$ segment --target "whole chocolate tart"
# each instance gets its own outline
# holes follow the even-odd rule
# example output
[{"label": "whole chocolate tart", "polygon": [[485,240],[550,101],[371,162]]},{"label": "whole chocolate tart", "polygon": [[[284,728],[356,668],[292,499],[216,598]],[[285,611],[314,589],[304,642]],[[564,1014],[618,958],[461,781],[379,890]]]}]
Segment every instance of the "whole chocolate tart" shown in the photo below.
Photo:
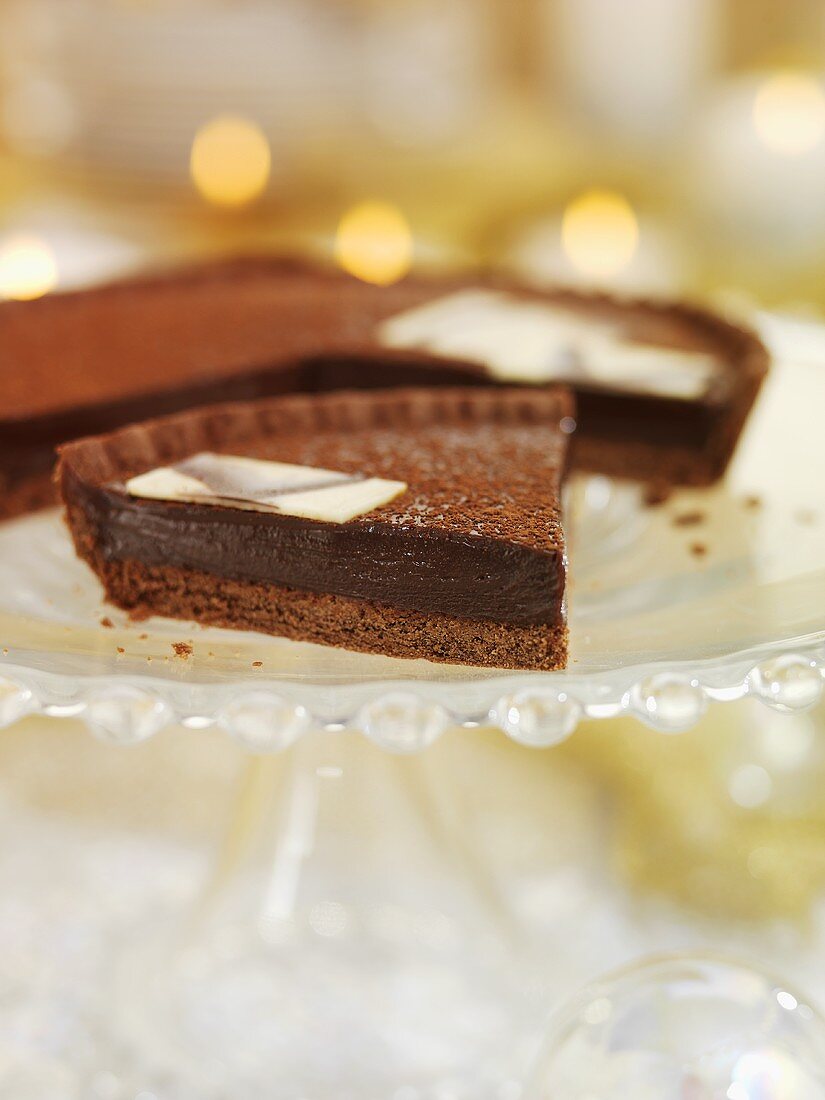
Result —
[{"label": "whole chocolate tart", "polygon": [[211,402],[250,399],[287,393],[418,385],[571,384],[577,396],[579,424],[572,461],[579,466],[621,476],[699,485],[712,482],[724,471],[767,367],[766,351],[755,336],[706,311],[684,305],[622,300],[564,290],[542,291],[482,278],[406,279],[390,287],[371,286],[343,273],[285,260],[262,258],[212,263],[87,290],[51,295],[37,301],[0,303],[0,514],[10,515],[51,501],[49,481],[55,447],[66,440]]},{"label": "whole chocolate tart", "polygon": [[159,419],[63,446],[57,474],[75,547],[100,578],[109,601],[140,616],[156,614],[395,656],[511,668],[559,669],[566,663],[565,552],[559,497],[574,409],[569,392],[560,387],[534,390],[505,388],[415,389],[291,396],[215,406]]}]

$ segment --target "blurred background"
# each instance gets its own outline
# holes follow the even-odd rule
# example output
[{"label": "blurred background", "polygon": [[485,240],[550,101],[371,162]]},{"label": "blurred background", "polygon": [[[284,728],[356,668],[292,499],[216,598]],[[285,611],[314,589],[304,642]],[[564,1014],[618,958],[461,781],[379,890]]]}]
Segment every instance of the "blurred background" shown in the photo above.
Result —
[{"label": "blurred background", "polygon": [[411,265],[501,264],[533,279],[617,284],[634,290],[701,293],[807,311],[825,303],[825,8],[815,0],[326,0],[0,0],[0,295],[33,294],[54,283],[70,285],[152,257],[277,246],[333,256],[365,278],[390,282]]},{"label": "blurred background", "polygon": [[[323,257],[370,281],[389,284],[413,267],[456,269],[492,264],[527,279],[701,297],[733,309],[764,307],[815,317],[825,306],[825,5],[819,0],[152,0],[0,0],[0,298],[30,298],[179,257],[276,248]],[[492,769],[483,812],[533,838],[530,853],[555,885],[534,902],[533,918],[550,943],[586,936],[586,950],[560,952],[548,1000],[647,949],[704,945],[734,948],[825,994],[825,712],[790,717],[748,701],[714,708],[695,731],[669,739],[629,721],[587,724],[562,748],[536,755],[473,731],[453,734],[435,751],[456,780],[455,799],[478,798],[461,764],[470,739]],[[120,1052],[105,1064],[97,1056],[110,945],[136,921],[172,909],[197,891],[251,766],[240,749],[211,731],[169,733],[132,752],[99,745],[72,723],[28,719],[3,735],[0,752],[0,1096],[153,1099]],[[523,803],[526,781],[549,793]]]}]

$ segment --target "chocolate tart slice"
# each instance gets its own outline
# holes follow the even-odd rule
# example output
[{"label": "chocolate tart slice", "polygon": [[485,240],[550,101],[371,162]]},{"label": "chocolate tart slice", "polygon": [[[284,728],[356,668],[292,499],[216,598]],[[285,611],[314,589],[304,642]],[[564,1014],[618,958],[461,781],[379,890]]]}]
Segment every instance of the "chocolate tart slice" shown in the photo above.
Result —
[{"label": "chocolate tart slice", "polygon": [[767,367],[766,351],[755,336],[704,310],[682,305],[623,300],[563,290],[541,291],[486,278],[406,279],[390,287],[373,287],[343,273],[291,261],[261,258],[213,263],[33,301],[0,303],[0,515],[9,515],[50,502],[49,478],[56,446],[70,438],[112,430],[124,424],[217,401],[244,400],[287,393],[418,385],[570,384],[577,395],[579,423],[573,460],[576,465],[619,476],[702,485],[722,475]]},{"label": "chocolate tart slice", "polygon": [[559,669],[566,663],[565,548],[558,500],[574,406],[567,390],[547,389],[414,389],[285,397],[211,407],[147,422],[61,447],[58,480],[76,550],[98,575],[110,601],[141,616],[156,614],[395,656],[510,668]]}]

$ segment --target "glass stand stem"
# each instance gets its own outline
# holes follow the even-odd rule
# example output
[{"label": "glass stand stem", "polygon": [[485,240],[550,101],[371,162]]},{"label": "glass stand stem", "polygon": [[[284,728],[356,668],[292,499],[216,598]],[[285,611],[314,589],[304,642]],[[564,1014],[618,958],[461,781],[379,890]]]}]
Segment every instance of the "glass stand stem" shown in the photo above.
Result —
[{"label": "glass stand stem", "polygon": [[470,743],[458,754],[442,744],[415,757],[394,756],[349,733],[325,733],[305,737],[283,756],[252,759],[247,767],[235,812],[208,882],[193,908],[173,926],[140,935],[119,968],[123,1023],[131,1040],[156,1059],[161,1080],[176,1083],[175,1100],[232,1096],[323,1100],[352,1095],[360,1100],[385,1100],[397,1092],[403,1098],[441,1097],[460,1080],[473,1097],[495,1096],[504,1068],[517,1061],[524,1003],[519,983],[518,928],[463,814],[456,766],[473,750]]}]

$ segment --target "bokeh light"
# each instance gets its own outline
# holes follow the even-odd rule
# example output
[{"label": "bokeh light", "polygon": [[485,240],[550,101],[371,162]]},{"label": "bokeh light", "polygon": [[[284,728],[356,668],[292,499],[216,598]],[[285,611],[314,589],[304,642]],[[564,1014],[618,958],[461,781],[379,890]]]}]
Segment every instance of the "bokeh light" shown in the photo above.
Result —
[{"label": "bokeh light", "polygon": [[751,763],[745,763],[734,770],[729,780],[729,793],[734,802],[741,807],[747,809],[754,809],[765,804],[770,798],[772,791],[772,783],[771,778],[767,770],[759,765]]},{"label": "bokeh light", "polygon": [[271,167],[271,152],[266,136],[256,123],[240,115],[221,114],[203,125],[196,133],[191,149],[190,168],[192,180],[203,197],[213,204],[225,207],[241,207],[259,197],[267,185]]},{"label": "bokeh light", "polygon": [[341,267],[364,281],[380,285],[388,285],[402,278],[410,269],[413,259],[414,244],[411,229],[402,212],[394,204],[378,201],[366,201],[350,209],[340,221],[336,241],[336,258]]},{"label": "bokeh light", "polygon": [[571,201],[564,211],[561,231],[563,248],[574,267],[584,275],[596,279],[615,277],[630,264],[637,250],[639,234],[637,218],[629,202],[621,195],[613,191],[593,188]]},{"label": "bokeh light", "polygon": [[30,300],[40,297],[55,288],[58,280],[58,270],[53,252],[45,242],[35,237],[20,236],[8,239],[0,244],[0,299]]},{"label": "bokeh light", "polygon": [[758,137],[773,152],[787,156],[797,156],[812,151],[825,137],[825,91],[820,81],[804,73],[784,72],[769,77],[757,90],[753,106],[753,122]]},{"label": "bokeh light", "polygon": [[55,156],[65,150],[76,133],[78,122],[76,106],[68,92],[56,81],[37,75],[30,75],[11,82],[0,104],[0,127],[6,140],[13,150],[24,155],[39,157]]}]

